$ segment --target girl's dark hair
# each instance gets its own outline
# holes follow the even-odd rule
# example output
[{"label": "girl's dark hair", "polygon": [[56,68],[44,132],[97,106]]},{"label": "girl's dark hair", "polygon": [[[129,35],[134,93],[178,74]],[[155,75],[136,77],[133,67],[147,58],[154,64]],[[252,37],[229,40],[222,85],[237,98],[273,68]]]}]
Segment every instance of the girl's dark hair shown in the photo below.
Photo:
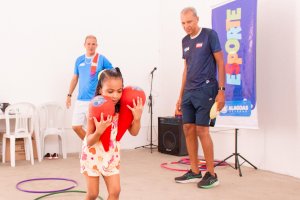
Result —
[{"label": "girl's dark hair", "polygon": [[[120,78],[122,81],[122,85],[123,83],[123,79],[122,74],[119,68],[117,66],[116,68],[108,69],[103,70],[100,75],[96,89],[95,94],[95,96],[100,95],[101,95],[99,91],[101,90],[99,89],[102,89],[104,81],[107,79],[112,78]],[[119,110],[119,101],[116,106],[116,112],[120,111]]]},{"label": "girl's dark hair", "polygon": [[101,72],[99,73],[101,73],[99,78],[97,87],[95,92],[95,96],[100,95],[102,94],[99,93],[100,89],[102,89],[104,81],[107,79],[112,78],[120,78],[122,81],[123,84],[123,79],[122,74],[119,68],[117,66],[116,68],[108,69],[106,69]]}]

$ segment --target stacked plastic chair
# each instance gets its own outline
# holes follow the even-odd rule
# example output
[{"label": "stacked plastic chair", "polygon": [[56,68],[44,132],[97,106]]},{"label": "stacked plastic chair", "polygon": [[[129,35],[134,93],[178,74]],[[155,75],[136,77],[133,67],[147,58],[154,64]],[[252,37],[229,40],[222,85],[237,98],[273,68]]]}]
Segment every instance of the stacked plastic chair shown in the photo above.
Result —
[{"label": "stacked plastic chair", "polygon": [[47,136],[53,135],[57,135],[58,136],[59,146],[59,151],[60,153],[63,157],[65,159],[67,158],[66,147],[66,137],[64,128],[65,114],[65,109],[59,103],[53,102],[43,103],[39,108],[38,112],[39,118],[39,126],[41,138],[41,142],[42,154],[43,156],[45,153],[45,145]]}]

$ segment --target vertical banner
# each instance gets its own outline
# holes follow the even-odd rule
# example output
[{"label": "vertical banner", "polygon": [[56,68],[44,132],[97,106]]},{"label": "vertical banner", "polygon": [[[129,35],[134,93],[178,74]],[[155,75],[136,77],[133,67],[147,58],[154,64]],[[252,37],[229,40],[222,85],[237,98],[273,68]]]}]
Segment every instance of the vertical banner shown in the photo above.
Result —
[{"label": "vertical banner", "polygon": [[224,60],[226,75],[226,103],[217,120],[217,126],[240,128],[258,128],[256,97],[256,27],[257,5],[257,0],[237,0],[212,9],[212,27],[218,34],[224,55]]}]

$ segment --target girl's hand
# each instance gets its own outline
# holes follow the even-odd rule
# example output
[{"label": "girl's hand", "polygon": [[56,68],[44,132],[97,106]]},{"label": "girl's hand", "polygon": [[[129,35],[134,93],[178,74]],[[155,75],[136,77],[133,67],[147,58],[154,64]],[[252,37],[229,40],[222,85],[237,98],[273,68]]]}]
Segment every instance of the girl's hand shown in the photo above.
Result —
[{"label": "girl's hand", "polygon": [[93,117],[95,126],[95,134],[99,134],[101,136],[105,130],[105,129],[111,125],[112,120],[112,116],[110,115],[108,115],[106,120],[104,120],[103,113],[101,113],[101,117],[99,123],[95,117]]},{"label": "girl's hand", "polygon": [[133,120],[140,120],[141,118],[141,117],[143,110],[142,98],[138,97],[137,98],[136,102],[134,98],[133,101],[133,107],[130,107],[128,104],[127,106],[132,112],[133,116]]}]

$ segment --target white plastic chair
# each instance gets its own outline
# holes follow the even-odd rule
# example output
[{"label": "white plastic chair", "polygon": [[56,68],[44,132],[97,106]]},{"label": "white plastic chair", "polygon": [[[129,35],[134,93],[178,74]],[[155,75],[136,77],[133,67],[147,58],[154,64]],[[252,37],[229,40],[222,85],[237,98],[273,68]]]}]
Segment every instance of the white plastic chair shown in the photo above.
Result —
[{"label": "white plastic chair", "polygon": [[67,158],[66,147],[66,138],[64,129],[65,113],[65,109],[59,104],[55,102],[49,102],[41,105],[38,112],[39,114],[39,124],[41,137],[41,141],[42,155],[46,154],[45,153],[45,140],[47,136],[52,135],[56,135],[58,136],[59,144],[59,149],[60,153],[63,157],[65,159]]},{"label": "white plastic chair", "polygon": [[[15,142],[17,138],[24,138],[24,144],[25,150],[26,160],[31,160],[31,164],[34,164],[33,148],[32,141],[32,137],[34,130],[36,111],[35,106],[30,103],[23,102],[21,103],[17,103],[9,106],[5,109],[6,131],[3,136],[2,145],[2,162],[5,163],[6,147],[6,139],[10,139],[10,154],[11,166],[15,168]],[[11,123],[10,119],[15,119],[15,126],[13,127],[13,123]]]}]

